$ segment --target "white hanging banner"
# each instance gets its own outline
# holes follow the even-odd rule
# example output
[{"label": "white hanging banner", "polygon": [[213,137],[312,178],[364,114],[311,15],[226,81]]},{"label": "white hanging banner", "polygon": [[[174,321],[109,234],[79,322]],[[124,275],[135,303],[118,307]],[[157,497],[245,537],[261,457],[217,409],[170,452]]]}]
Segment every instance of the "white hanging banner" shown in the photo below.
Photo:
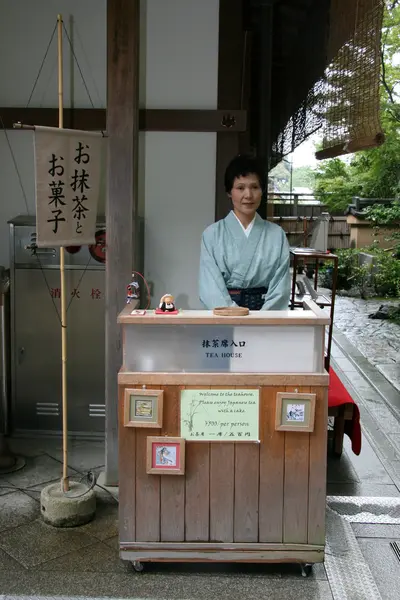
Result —
[{"label": "white hanging banner", "polygon": [[95,244],[95,234],[98,202],[101,186],[101,177],[105,174],[106,140],[101,132],[92,132],[36,126],[34,133],[36,210],[37,247],[50,247]]}]

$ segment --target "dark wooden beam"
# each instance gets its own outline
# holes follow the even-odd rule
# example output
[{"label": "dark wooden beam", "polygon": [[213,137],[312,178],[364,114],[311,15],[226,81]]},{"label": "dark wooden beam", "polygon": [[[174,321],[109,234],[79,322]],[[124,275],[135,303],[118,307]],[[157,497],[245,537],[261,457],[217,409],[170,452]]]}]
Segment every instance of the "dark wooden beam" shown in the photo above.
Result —
[{"label": "dark wooden beam", "polygon": [[[229,106],[239,111],[242,107],[241,102],[242,96],[244,41],[243,12],[243,0],[220,0],[219,17],[219,44],[218,67],[218,110],[224,110]],[[225,192],[224,185],[224,172],[229,162],[239,151],[239,135],[233,135],[226,132],[219,132],[217,136],[216,181],[215,220],[223,219],[231,209],[231,203]]]},{"label": "dark wooden beam", "polygon": [[[259,22],[259,38],[260,42],[259,47],[260,58],[259,63],[259,95],[258,118],[257,127],[258,131],[257,148],[257,154],[263,165],[266,173],[270,171],[271,147],[271,94],[272,50],[273,26],[273,1],[264,1],[260,7]],[[272,219],[273,215],[273,204],[267,202],[267,195],[260,207],[259,212],[262,217]]]},{"label": "dark wooden beam", "polygon": [[140,111],[140,129],[146,131],[207,132],[223,132],[229,134],[241,132],[246,130],[246,111],[242,110],[229,110],[228,108],[224,110],[161,110],[149,109]]},{"label": "dark wooden beam", "polygon": [[241,92],[241,107],[246,110],[247,118],[247,127],[245,132],[239,134],[239,152],[242,154],[249,153],[251,146],[251,125],[250,121],[251,109],[251,95],[252,73],[252,63],[251,61],[253,49],[253,35],[251,31],[245,31],[244,36],[243,59],[242,81]]},{"label": "dark wooden beam", "polygon": [[138,160],[139,110],[139,47],[140,25],[140,0],[107,0],[107,100],[108,164],[106,216],[107,244],[106,279],[106,313],[105,324],[106,346],[105,350],[106,360],[105,366],[106,376],[106,438],[105,481],[106,485],[118,485],[118,389],[117,376],[122,364],[122,339],[120,327],[117,323],[117,316],[126,303],[126,286],[137,258],[134,254],[135,224],[138,206],[138,183],[137,178]]},{"label": "dark wooden beam", "polygon": [[[6,129],[12,129],[14,124],[19,122],[25,125],[35,125],[49,127],[58,127],[58,108],[8,107],[0,107],[0,115]],[[66,108],[63,112],[64,124],[64,128],[69,129],[83,129],[91,131],[104,131],[106,128],[106,110],[102,109],[70,109]]]},{"label": "dark wooden beam", "polygon": [[[208,132],[238,133],[246,130],[246,110],[208,110],[140,109],[139,114],[139,129],[143,131]],[[12,129],[14,123],[21,122],[26,125],[38,125],[52,127],[58,127],[58,108],[34,108],[0,107],[0,113],[6,129]],[[107,130],[106,109],[64,109],[64,127],[70,129],[79,129],[103,131]]]}]

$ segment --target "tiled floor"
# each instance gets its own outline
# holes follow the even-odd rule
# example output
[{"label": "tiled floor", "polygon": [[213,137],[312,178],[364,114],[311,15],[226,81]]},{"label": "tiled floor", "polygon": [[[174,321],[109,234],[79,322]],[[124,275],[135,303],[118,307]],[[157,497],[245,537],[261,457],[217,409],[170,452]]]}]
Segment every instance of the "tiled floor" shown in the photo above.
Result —
[{"label": "tiled floor", "polygon": [[[146,569],[144,574],[138,575],[133,572],[130,564],[120,560],[118,554],[117,521],[117,502],[105,490],[97,489],[98,506],[95,519],[89,524],[75,529],[54,529],[44,524],[40,517],[39,504],[40,490],[48,481],[60,478],[61,463],[57,460],[59,442],[55,440],[38,440],[14,439],[11,444],[15,452],[27,455],[25,468],[15,474],[0,478],[0,488],[4,494],[0,497],[0,589],[7,599],[24,596],[29,598],[62,596],[152,598],[200,599],[214,597],[238,600],[264,597],[276,600],[293,598],[331,600],[332,596],[324,567],[317,564],[309,580],[302,579],[298,567],[282,565],[255,566],[219,565],[155,565]],[[364,440],[363,454],[359,457],[353,455],[347,442],[345,452],[340,460],[329,460],[328,477],[328,495],[344,495],[399,496],[399,491],[388,475],[368,442]],[[75,456],[75,466],[81,464],[98,471],[103,449],[99,442],[78,442],[74,446],[70,456]],[[72,478],[82,477],[79,473],[71,471]]]},{"label": "tiled floor", "polygon": [[[118,554],[117,521],[117,502],[105,490],[97,489],[98,506],[95,519],[87,525],[74,529],[54,529],[44,524],[40,517],[39,498],[41,488],[52,479],[59,478],[61,466],[57,459],[57,441],[14,440],[11,444],[15,452],[28,454],[26,467],[18,473],[0,479],[0,486],[8,486],[0,500],[0,589],[7,599],[25,596],[30,598],[55,596],[152,598],[203,599],[214,597],[235,599],[269,597],[279,600],[297,598],[297,587],[301,584],[301,598],[305,600],[317,598],[331,600],[330,588],[323,565],[317,565],[309,579],[303,580],[297,567],[286,566],[184,565],[158,565],[148,568],[144,574],[138,575],[133,572],[130,564],[120,560]],[[87,467],[100,467],[98,457],[101,448],[98,443],[80,442],[76,455],[75,467],[84,463]],[[70,471],[73,478],[81,475]]]},{"label": "tiled floor", "polygon": [[[97,509],[95,519],[87,525],[74,529],[53,529],[41,520],[39,506],[40,491],[44,485],[61,477],[61,445],[58,439],[20,439],[11,440],[11,449],[26,458],[26,466],[18,472],[0,478],[0,600],[16,598],[105,598],[201,600],[213,598],[235,600],[270,598],[274,600],[333,600],[332,591],[323,565],[317,565],[309,579],[301,578],[299,567],[280,565],[159,565],[146,566],[146,571],[139,575],[133,572],[131,565],[120,560],[118,555],[117,500],[106,491],[97,487]],[[331,496],[351,496],[400,497],[400,457],[396,450],[400,440],[399,422],[366,381],[354,376],[351,362],[335,347],[335,360],[341,363],[340,377],[350,373],[352,382],[362,396],[359,401],[365,423],[362,452],[359,457],[354,455],[345,437],[345,450],[341,459],[329,459],[327,493]],[[71,477],[78,480],[90,469],[99,474],[104,460],[104,448],[102,442],[72,441],[69,459]],[[398,529],[385,530],[384,538],[374,545],[375,529],[357,528],[356,534],[365,557],[371,558],[379,545],[385,546],[385,537],[399,536]],[[383,560],[374,566],[377,577],[386,568]],[[395,570],[396,563],[391,555],[390,568]],[[392,600],[388,594],[383,600]],[[381,426],[376,425],[379,417]]]}]

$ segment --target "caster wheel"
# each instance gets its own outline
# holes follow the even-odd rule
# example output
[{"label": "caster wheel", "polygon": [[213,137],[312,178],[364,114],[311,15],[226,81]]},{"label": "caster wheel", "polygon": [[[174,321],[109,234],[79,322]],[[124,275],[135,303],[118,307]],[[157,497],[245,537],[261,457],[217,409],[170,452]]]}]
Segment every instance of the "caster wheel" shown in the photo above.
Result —
[{"label": "caster wheel", "polygon": [[305,577],[309,577],[312,572],[312,564],[302,564],[301,566],[302,576]]},{"label": "caster wheel", "polygon": [[131,562],[133,569],[137,572],[143,572],[144,568],[144,565],[139,561],[132,561],[132,564]]}]

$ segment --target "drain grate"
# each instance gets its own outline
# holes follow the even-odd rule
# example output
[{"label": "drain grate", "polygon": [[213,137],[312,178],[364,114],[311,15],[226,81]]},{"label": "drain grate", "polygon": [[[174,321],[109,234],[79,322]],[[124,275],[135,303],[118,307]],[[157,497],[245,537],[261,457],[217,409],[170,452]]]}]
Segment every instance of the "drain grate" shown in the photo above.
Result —
[{"label": "drain grate", "polygon": [[390,545],[394,553],[399,561],[400,563],[400,547],[398,543],[396,542],[390,542]]}]

